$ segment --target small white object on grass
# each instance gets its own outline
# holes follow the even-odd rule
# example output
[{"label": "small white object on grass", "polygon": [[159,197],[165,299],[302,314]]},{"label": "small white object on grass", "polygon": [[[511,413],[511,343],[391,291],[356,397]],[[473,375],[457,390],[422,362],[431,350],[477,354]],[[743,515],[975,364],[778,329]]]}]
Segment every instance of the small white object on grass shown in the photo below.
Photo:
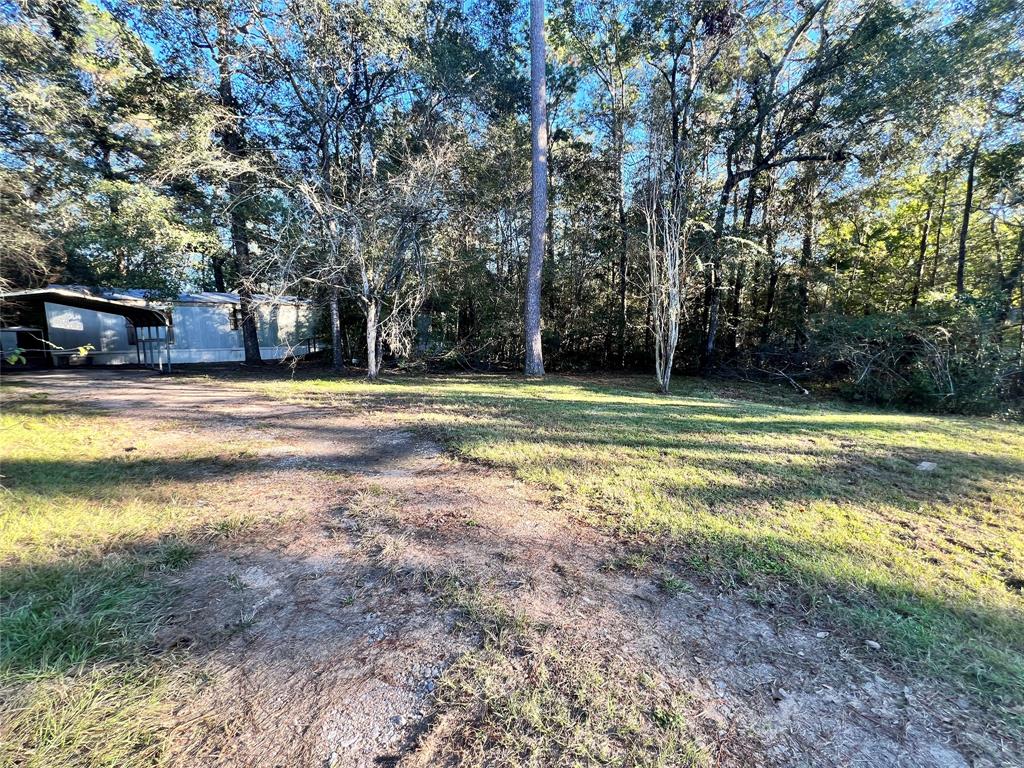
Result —
[{"label": "small white object on grass", "polygon": [[938,467],[937,463],[928,461],[921,461],[916,467],[917,471],[927,472],[931,472],[935,471]]}]

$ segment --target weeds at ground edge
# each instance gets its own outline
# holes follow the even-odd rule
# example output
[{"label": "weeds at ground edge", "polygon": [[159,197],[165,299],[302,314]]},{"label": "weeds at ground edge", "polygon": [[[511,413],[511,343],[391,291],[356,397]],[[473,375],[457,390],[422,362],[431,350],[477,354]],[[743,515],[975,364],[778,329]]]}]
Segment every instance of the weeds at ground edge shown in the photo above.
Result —
[{"label": "weeds at ground edge", "polygon": [[689,719],[691,710],[682,694],[640,661],[601,650],[597,644],[571,629],[535,622],[494,585],[486,584],[456,565],[434,569],[408,569],[390,553],[397,501],[372,491],[355,496],[356,523],[351,529],[360,548],[380,567],[428,595],[439,609],[454,616],[454,628],[474,639],[476,646],[445,669],[438,682],[424,726],[400,764],[404,766],[478,766],[486,755],[486,764],[511,767],[524,765],[569,766],[598,764],[625,768],[635,766],[702,766],[709,763]]},{"label": "weeds at ground edge", "polygon": [[538,625],[508,606],[496,591],[474,584],[454,570],[439,574],[421,574],[421,583],[440,605],[459,614],[463,629],[479,636],[480,648],[465,654],[444,671],[435,694],[429,728],[420,735],[406,765],[476,765],[486,754],[488,765],[528,765],[569,766],[595,764],[617,766],[701,766],[709,764],[708,753],[698,746],[698,739],[689,721],[691,709],[682,694],[635,659],[613,655],[569,628]]}]

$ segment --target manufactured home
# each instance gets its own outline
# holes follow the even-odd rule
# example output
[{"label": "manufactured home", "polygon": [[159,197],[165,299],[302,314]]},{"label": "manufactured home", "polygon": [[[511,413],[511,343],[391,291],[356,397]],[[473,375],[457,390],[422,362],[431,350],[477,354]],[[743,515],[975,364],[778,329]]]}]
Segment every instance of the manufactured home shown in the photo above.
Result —
[{"label": "manufactured home", "polygon": [[[244,361],[239,295],[208,292],[180,295],[172,299],[149,298],[146,291],[105,289],[81,286],[52,285],[46,288],[0,294],[4,324],[0,328],[0,342],[6,356],[13,346],[31,351],[30,360],[43,364],[66,365],[109,365],[140,364],[159,367],[176,364]],[[291,297],[254,296],[260,351],[264,361],[306,354],[316,349],[312,307],[307,300]],[[90,345],[92,349],[81,355],[79,350]]]}]

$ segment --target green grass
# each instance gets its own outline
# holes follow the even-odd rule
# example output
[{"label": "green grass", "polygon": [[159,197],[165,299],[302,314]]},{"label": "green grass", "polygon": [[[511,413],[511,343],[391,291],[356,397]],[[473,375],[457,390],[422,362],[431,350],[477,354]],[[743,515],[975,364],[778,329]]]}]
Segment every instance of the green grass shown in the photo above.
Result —
[{"label": "green grass", "polygon": [[408,764],[427,766],[582,766],[696,768],[712,764],[689,720],[694,707],[662,677],[656,677],[616,649],[603,648],[568,628],[554,629],[533,623],[527,616],[509,609],[506,597],[474,582],[471,575],[450,570],[419,574],[424,588],[441,606],[458,611],[464,627],[482,637],[479,648],[463,655],[441,675],[433,702],[434,712]]},{"label": "green grass", "polygon": [[10,678],[0,692],[5,700],[0,765],[23,766],[27,768],[51,768],[55,766],[138,766],[163,764],[166,752],[164,740],[172,702],[191,684],[168,665],[158,670],[135,664],[122,663],[87,667],[64,673],[33,674],[25,679]]},{"label": "green grass", "polygon": [[464,655],[441,679],[435,706],[443,713],[427,743],[433,747],[425,764],[519,766],[657,766],[678,768],[711,764],[687,728],[687,703],[682,697],[619,659],[613,659],[587,646],[581,638],[539,635],[509,649],[487,640],[481,650]]},{"label": "green grass", "polygon": [[[779,610],[814,612],[813,621],[844,627],[852,645],[876,640],[890,662],[970,691],[1013,715],[1024,703],[1024,427],[994,420],[935,418],[765,397],[753,391],[720,392],[702,383],[682,380],[674,397],[651,395],[645,380],[550,379],[539,384],[508,376],[402,378],[371,385],[363,380],[265,381],[247,384],[276,397],[347,409],[381,422],[430,431],[467,459],[495,465],[548,489],[555,504],[621,537],[630,550],[613,565],[649,574],[668,596],[698,587],[702,578],[744,586],[750,596]],[[189,441],[165,429],[140,430],[115,417],[23,397],[6,399],[0,424],[0,766],[155,765],[163,761],[172,703],[192,684],[187,659],[155,650],[152,639],[175,596],[167,591],[167,574],[186,565],[204,543],[261,524],[250,479],[262,469],[253,447],[197,432]],[[485,637],[484,646],[455,665],[442,681],[440,708],[458,715],[437,726],[462,757],[486,751],[512,764],[549,763],[557,757],[639,764],[700,762],[678,714],[686,708],[634,669],[619,668],[598,649],[565,655],[574,638],[555,638],[473,600],[448,596]],[[355,501],[372,523],[397,519],[393,500],[370,488]],[[366,540],[383,564],[402,543],[399,532]],[[914,469],[923,459],[940,465],[934,474]]]},{"label": "green grass", "polygon": [[[717,394],[710,384],[682,380],[671,398],[654,395],[645,379],[604,380],[549,378],[542,383],[498,375],[391,379],[373,384],[353,378],[259,382],[247,384],[274,397],[347,409],[438,434],[462,457],[507,469],[550,490],[555,501],[589,522],[614,532],[636,547],[638,561],[744,586],[766,603],[817,613],[815,621],[832,621],[851,630],[853,640],[876,640],[891,662],[960,686],[1020,714],[1024,697],[1024,426],[994,420],[928,417],[818,403]],[[937,462],[935,473],[916,470],[920,461]],[[665,583],[678,590],[675,575]]]},{"label": "green grass", "polygon": [[[69,555],[99,558],[130,545],[159,544],[161,539],[174,534],[200,535],[203,525],[212,536],[215,526],[225,526],[225,514],[221,500],[223,480],[256,469],[253,445],[205,440],[198,433],[187,442],[155,428],[143,431],[108,414],[55,406],[43,400],[15,400],[6,403],[0,419],[0,455],[5,492],[0,498],[3,527],[0,536],[0,561],[13,559],[22,565],[51,562]],[[244,523],[241,514],[233,516],[236,524]]]},{"label": "green grass", "polygon": [[226,492],[232,478],[253,468],[246,448],[229,442],[196,439],[185,442],[159,428],[145,431],[105,413],[84,411],[34,398],[12,397],[7,390],[0,420],[0,456],[3,487],[0,491],[0,766],[154,765],[162,761],[171,704],[189,680],[182,662],[153,648],[154,635],[175,596],[166,586],[166,575],[188,564],[202,542],[243,530],[249,522],[232,501],[240,491]]}]

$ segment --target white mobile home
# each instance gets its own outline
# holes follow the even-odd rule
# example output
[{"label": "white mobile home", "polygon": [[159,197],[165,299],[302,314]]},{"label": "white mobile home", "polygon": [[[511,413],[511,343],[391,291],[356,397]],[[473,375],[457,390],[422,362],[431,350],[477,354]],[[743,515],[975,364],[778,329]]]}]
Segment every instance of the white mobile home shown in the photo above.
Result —
[{"label": "white mobile home", "polygon": [[[110,290],[79,286],[54,285],[45,289],[15,292],[0,296],[6,305],[16,305],[21,317],[44,329],[50,355],[56,363],[84,363],[102,365],[167,363],[174,364],[244,361],[239,297],[235,294],[206,292],[180,295],[173,299],[150,299],[142,290]],[[315,349],[312,309],[308,301],[292,297],[255,296],[257,327],[263,360],[273,360],[307,353]],[[91,344],[93,348],[82,360],[76,353],[77,348]]]}]

